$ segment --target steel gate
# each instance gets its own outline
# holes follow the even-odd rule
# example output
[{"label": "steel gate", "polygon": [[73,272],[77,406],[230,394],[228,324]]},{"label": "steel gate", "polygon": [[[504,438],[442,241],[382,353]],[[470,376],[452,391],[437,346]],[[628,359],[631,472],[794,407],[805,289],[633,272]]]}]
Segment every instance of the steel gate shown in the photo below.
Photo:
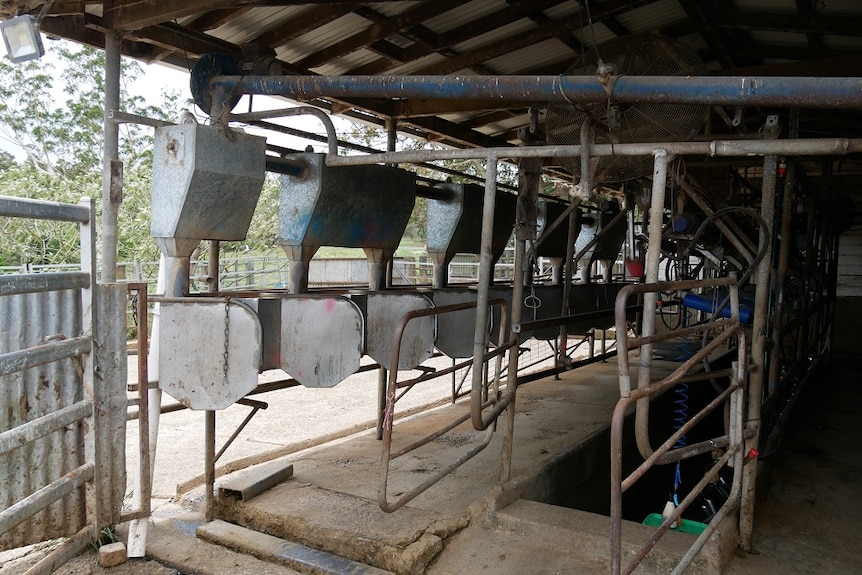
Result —
[{"label": "steel gate", "polygon": [[95,279],[94,203],[87,197],[76,205],[0,196],[0,217],[14,217],[77,223],[80,227],[81,249],[81,272],[53,272],[0,276],[0,487],[0,551],[56,538],[70,538],[27,573],[49,573],[96,538],[100,529],[119,522],[125,487],[125,443],[126,381],[125,326],[126,288],[121,285],[100,286]]}]

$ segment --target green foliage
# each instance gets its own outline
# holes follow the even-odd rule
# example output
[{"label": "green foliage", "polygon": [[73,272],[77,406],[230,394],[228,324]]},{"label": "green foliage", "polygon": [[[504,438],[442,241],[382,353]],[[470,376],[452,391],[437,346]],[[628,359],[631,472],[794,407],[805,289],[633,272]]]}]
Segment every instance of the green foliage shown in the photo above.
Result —
[{"label": "green foliage", "polygon": [[[19,65],[0,60],[0,137],[23,152],[24,158],[20,165],[8,151],[0,154],[0,194],[72,203],[84,196],[95,197],[98,210],[102,190],[103,116],[105,55],[103,51],[57,42],[49,57]],[[149,237],[149,213],[152,155],[152,129],[124,123],[120,130],[120,156],[124,163],[124,204],[120,214],[119,261],[158,258],[158,249]],[[71,224],[4,218],[0,222],[0,265],[70,263],[79,259],[77,227]],[[144,73],[139,64],[125,59],[122,63],[121,101],[126,112],[169,120],[168,110],[176,109],[179,93],[166,94],[163,106],[148,106],[140,95],[128,94],[130,84]]]},{"label": "green foliage", "polygon": [[115,526],[106,526],[100,530],[98,538],[90,544],[93,549],[97,550],[102,546],[112,544],[120,541],[120,540],[115,531]]}]

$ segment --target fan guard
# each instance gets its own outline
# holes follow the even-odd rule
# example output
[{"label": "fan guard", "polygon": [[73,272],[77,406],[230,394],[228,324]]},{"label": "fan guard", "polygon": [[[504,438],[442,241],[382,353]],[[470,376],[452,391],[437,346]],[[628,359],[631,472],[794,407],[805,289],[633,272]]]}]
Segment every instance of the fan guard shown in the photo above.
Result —
[{"label": "fan guard", "polygon": [[[592,120],[596,144],[642,143],[687,140],[697,134],[709,111],[708,105],[646,104],[620,104],[606,101],[594,103],[550,103],[546,116],[546,130],[548,143],[554,145],[579,145],[582,122],[588,117]],[[597,51],[605,65],[612,65],[612,75],[661,76],[678,76],[701,75],[706,73],[705,65],[689,47],[677,41],[661,36],[644,35],[622,37],[603,44],[578,59],[567,71],[566,75],[595,75],[598,67]],[[619,182],[641,177],[652,172],[653,156],[605,156],[598,159],[595,179],[599,182]],[[561,158],[562,166],[576,176],[580,174],[580,159],[576,157]]]}]

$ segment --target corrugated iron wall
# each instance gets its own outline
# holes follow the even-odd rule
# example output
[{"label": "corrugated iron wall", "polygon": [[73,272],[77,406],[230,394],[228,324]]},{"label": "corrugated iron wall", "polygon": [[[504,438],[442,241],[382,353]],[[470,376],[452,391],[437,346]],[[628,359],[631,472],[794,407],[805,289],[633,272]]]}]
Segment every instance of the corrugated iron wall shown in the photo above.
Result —
[{"label": "corrugated iron wall", "polygon": [[63,221],[79,225],[81,237],[81,271],[0,275],[0,551],[59,537],[71,537],[39,563],[37,572],[48,572],[91,542],[101,528],[120,523],[125,488],[125,425],[127,406],[126,325],[127,285],[95,283],[94,201],[85,197],[76,205],[0,195],[0,216]]},{"label": "corrugated iron wall", "polygon": [[[82,294],[80,289],[0,296],[0,353],[14,352],[44,344],[46,339],[59,336],[70,338],[81,335]],[[83,464],[85,460],[83,422],[78,422],[27,444],[0,457],[0,509],[7,508]],[[72,359],[66,359],[0,377],[0,430],[8,430],[84,399],[82,380]],[[0,549],[7,549],[75,533],[84,526],[86,519],[86,495],[83,487],[73,491],[9,532],[0,536]]]}]

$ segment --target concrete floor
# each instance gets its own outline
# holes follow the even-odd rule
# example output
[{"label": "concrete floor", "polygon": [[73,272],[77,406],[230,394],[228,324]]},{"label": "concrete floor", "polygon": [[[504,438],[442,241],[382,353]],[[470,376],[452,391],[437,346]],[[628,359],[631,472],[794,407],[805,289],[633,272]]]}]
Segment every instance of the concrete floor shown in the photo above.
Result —
[{"label": "concrete floor", "polygon": [[[397,512],[384,515],[377,506],[380,444],[368,433],[289,459],[295,467],[294,477],[246,503],[223,500],[218,511],[223,518],[345,557],[394,572],[439,575],[470,573],[504,574],[607,573],[607,520],[591,513],[571,510],[523,498],[501,507],[499,490],[493,487],[499,471],[500,432],[485,450]],[[733,575],[823,573],[829,575],[861,572],[857,548],[862,532],[862,505],[859,495],[862,448],[857,440],[862,423],[856,414],[862,394],[862,380],[855,362],[841,357],[830,369],[813,378],[794,421],[786,452],[762,463],[753,554],[738,552],[721,568],[713,548],[689,572],[721,572]],[[584,438],[601,434],[617,396],[615,363],[597,365],[520,388],[512,474],[526,483],[557,454],[571,448],[573,435]],[[398,460],[390,474],[389,498],[413,487],[479,441],[479,435],[463,425],[425,447]],[[465,406],[452,406],[396,425],[394,446],[402,445],[440,426]],[[667,573],[689,543],[688,536],[671,532],[639,573]],[[627,522],[625,539],[644,541],[649,534],[648,528]],[[209,538],[242,548],[229,535],[214,533]],[[245,552],[267,555],[247,540]],[[272,558],[290,554],[280,549]]]},{"label": "concrete floor", "polygon": [[772,459],[765,460],[758,496],[752,554],[740,554],[726,569],[727,575],[841,575],[862,572],[862,553],[859,546],[862,539],[862,443],[859,439],[862,435],[862,373],[860,356],[835,355],[830,366],[825,366],[811,380],[797,403],[798,409],[788,428],[786,450]]},{"label": "concrete floor", "polygon": [[[542,486],[533,480],[560,452],[572,451],[573,436],[600,437],[617,397],[616,363],[591,367],[520,388],[513,463],[513,490],[504,497],[494,486],[499,473],[500,432],[485,450],[396,513],[384,515],[376,505],[381,445],[367,432],[286,457],[295,467],[295,477],[244,504],[226,500],[220,513],[232,523],[254,519],[260,529],[282,533],[294,542],[235,531],[240,528],[218,522],[203,527],[203,491],[198,487],[175,502],[157,499],[146,554],[186,574],[213,575],[230,574],[362,573],[369,575],[385,572],[367,565],[373,562],[395,572],[440,575],[471,573],[500,574],[607,573],[607,518],[542,503]],[[858,358],[844,356],[811,380],[791,426],[785,453],[763,461],[752,555],[738,552],[722,572],[730,575],[845,574],[862,572],[858,543],[862,538],[862,502],[860,488],[862,445],[858,440],[862,425],[858,413],[862,392]],[[395,463],[390,479],[389,498],[416,484],[478,442],[477,434],[464,425]],[[397,424],[394,445],[402,445],[466,408],[454,406]],[[641,573],[666,573],[691,539],[680,533],[670,533]],[[298,443],[271,426],[254,440],[279,446]],[[188,478],[188,461],[180,468],[161,471],[165,485]],[[650,529],[627,522],[625,538],[645,540]],[[300,544],[305,542],[363,562],[345,564],[342,557],[318,553]],[[194,534],[207,531],[207,538],[241,548],[242,554],[204,541]],[[195,428],[193,447],[169,446],[199,455],[200,429]],[[176,421],[178,439],[188,424],[169,414],[162,425]],[[701,560],[692,571],[713,572],[716,564]],[[0,567],[0,573],[18,574],[11,563]],[[249,553],[270,559],[261,562]],[[285,407],[282,420],[290,414]]]},{"label": "concrete floor", "polygon": [[[289,459],[296,471],[293,477],[246,502],[220,497],[216,517],[295,542],[397,573],[604,573],[608,571],[607,538],[609,523],[605,516],[547,504],[566,496],[566,490],[589,489],[588,478],[606,473],[607,427],[619,394],[616,362],[595,365],[520,387],[517,402],[511,481],[502,489],[496,487],[500,468],[502,433],[498,431],[484,450],[394,513],[382,513],[377,504],[380,481],[380,443],[369,432]],[[482,435],[466,423],[391,464],[387,494],[390,501],[430,478],[450,463],[482,443]],[[395,425],[393,451],[441,427],[469,409],[465,403],[441,408]],[[691,536],[672,532],[660,544],[647,564],[650,572],[660,572],[684,554]],[[634,523],[626,525],[627,540],[645,542],[652,530]],[[697,567],[702,572],[717,572],[717,551],[711,548]],[[679,364],[658,361],[653,368],[656,378],[668,373]],[[562,487],[548,478],[570,472]],[[230,537],[216,534],[209,537],[230,544]],[[536,549],[544,549],[540,568],[536,563]],[[608,490],[604,480],[599,490]]]}]

